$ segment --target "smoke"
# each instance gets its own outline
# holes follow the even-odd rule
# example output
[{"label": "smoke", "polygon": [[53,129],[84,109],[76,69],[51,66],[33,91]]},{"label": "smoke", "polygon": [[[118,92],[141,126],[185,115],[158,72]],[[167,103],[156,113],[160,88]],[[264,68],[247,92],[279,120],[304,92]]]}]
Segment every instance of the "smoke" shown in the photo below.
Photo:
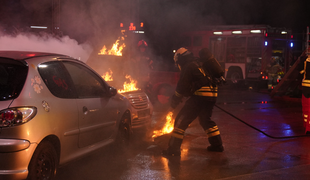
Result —
[{"label": "smoke", "polygon": [[55,53],[67,55],[80,60],[86,62],[90,55],[92,51],[92,47],[87,43],[79,44],[76,40],[72,39],[68,36],[59,37],[55,37],[49,34],[39,35],[28,33],[21,33],[13,36],[11,35],[0,35],[0,50],[11,51],[27,51],[42,52]]},{"label": "smoke", "polygon": [[[93,49],[114,43],[120,33],[117,29],[122,18],[126,16],[122,10],[126,7],[126,3],[113,3],[108,0],[73,0],[59,1],[58,9],[52,10],[52,1],[37,2],[36,0],[19,0],[17,1],[5,0],[0,7],[0,13],[1,17],[0,24],[0,50],[13,50],[34,51],[58,53],[68,55],[86,62]],[[29,28],[32,25],[47,26],[48,28],[43,35]],[[60,38],[48,33],[52,33],[54,20],[59,24]],[[14,12],[7,10],[13,8]]]},{"label": "smoke", "polygon": [[96,47],[114,43],[117,38],[121,33],[119,26],[120,23],[125,21],[130,18],[128,11],[129,6],[127,1],[117,2],[118,1],[100,0],[82,0],[78,1],[74,0],[69,0],[67,1],[62,1],[61,6],[60,18],[61,25],[61,29],[65,34],[69,34],[80,42],[86,41],[91,42],[94,47]]}]

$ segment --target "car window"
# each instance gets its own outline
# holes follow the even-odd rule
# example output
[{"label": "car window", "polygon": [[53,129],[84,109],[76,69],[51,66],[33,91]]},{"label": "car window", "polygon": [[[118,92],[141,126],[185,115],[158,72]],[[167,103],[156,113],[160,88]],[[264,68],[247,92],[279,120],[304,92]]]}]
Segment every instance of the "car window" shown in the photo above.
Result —
[{"label": "car window", "polygon": [[102,78],[84,66],[76,63],[68,62],[64,62],[64,64],[68,71],[72,79],[78,94],[79,99],[80,98],[91,98],[102,97],[106,95],[107,93],[107,85],[104,83]]},{"label": "car window", "polygon": [[27,75],[28,71],[28,67],[25,65],[17,61],[5,58],[0,58],[0,101],[8,100],[16,98],[20,93],[24,85]]},{"label": "car window", "polygon": [[54,96],[61,98],[77,98],[77,95],[75,91],[74,86],[66,70],[63,65],[60,61],[56,61],[52,62],[49,62],[43,63],[38,66],[38,70],[43,80],[50,91]]}]

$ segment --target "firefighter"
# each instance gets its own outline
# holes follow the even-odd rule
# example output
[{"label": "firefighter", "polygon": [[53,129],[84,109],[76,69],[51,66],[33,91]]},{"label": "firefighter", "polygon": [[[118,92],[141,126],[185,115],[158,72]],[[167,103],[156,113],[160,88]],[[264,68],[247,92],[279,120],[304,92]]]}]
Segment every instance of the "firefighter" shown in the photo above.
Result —
[{"label": "firefighter", "polygon": [[144,40],[140,40],[138,43],[138,48],[137,61],[141,63],[143,63],[143,67],[141,68],[146,69],[144,68],[151,70],[153,69],[153,61],[149,56],[148,48],[148,44]]},{"label": "firefighter", "polygon": [[153,60],[150,58],[148,46],[147,42],[144,40],[140,40],[137,45],[138,51],[137,49],[137,53],[135,57],[135,63],[134,63],[136,68],[134,69],[136,77],[136,78],[138,82],[137,86],[145,92],[148,96],[152,102],[154,102],[154,98],[152,95],[152,85],[150,82],[150,73],[153,69]]},{"label": "firefighter", "polygon": [[310,56],[308,56],[305,50],[302,55],[300,57],[299,69],[301,70],[300,73],[301,74],[303,75],[302,82],[302,107],[303,117],[304,123],[303,123],[305,130],[306,135],[309,131],[310,133]]},{"label": "firefighter", "polygon": [[180,156],[180,149],[183,139],[185,131],[189,125],[195,119],[199,116],[199,122],[208,136],[208,140],[210,144],[207,148],[207,150],[212,151],[222,152],[224,150],[219,130],[215,122],[211,120],[212,111],[216,101],[217,95],[217,87],[212,85],[210,78],[204,72],[197,62],[196,59],[191,52],[186,49],[182,47],[175,52],[174,59],[175,63],[179,68],[181,72],[179,80],[174,94],[171,99],[171,108],[175,109],[181,102],[183,97],[189,97],[180,111],[177,115],[175,121],[174,125],[174,129],[171,134],[171,137],[169,141],[168,148],[161,153],[165,156]]},{"label": "firefighter", "polygon": [[272,91],[276,86],[278,83],[278,72],[282,71],[282,68],[276,60],[275,58],[271,58],[270,63],[267,68],[268,78],[268,91]]}]

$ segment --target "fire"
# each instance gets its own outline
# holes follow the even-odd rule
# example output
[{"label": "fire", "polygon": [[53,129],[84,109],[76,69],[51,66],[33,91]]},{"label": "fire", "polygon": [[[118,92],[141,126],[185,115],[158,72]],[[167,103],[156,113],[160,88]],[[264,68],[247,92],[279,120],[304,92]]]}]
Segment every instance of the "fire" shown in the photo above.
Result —
[{"label": "fire", "polygon": [[106,74],[101,77],[106,81],[113,81],[112,73],[113,75],[113,73],[109,67],[109,71],[105,73]]},{"label": "fire", "polygon": [[[116,42],[115,42],[110,50],[107,50],[106,46],[104,45],[102,49],[101,48],[100,53],[97,54],[102,55],[111,55],[122,56],[122,51],[126,46],[124,42],[121,46],[119,43],[120,40],[118,40],[120,39],[116,40]],[[124,40],[124,37],[121,37],[122,40]]]},{"label": "fire", "polygon": [[173,112],[169,112],[166,116],[166,122],[163,128],[160,130],[153,131],[153,135],[152,138],[153,138],[166,134],[168,134],[173,131],[174,127],[174,119],[172,118],[173,114]]},{"label": "fire", "polygon": [[130,75],[127,75],[124,77],[130,81],[128,84],[128,82],[124,82],[123,87],[123,89],[117,91],[120,93],[122,93],[127,92],[140,90],[140,89],[136,87],[137,81],[132,79]]}]

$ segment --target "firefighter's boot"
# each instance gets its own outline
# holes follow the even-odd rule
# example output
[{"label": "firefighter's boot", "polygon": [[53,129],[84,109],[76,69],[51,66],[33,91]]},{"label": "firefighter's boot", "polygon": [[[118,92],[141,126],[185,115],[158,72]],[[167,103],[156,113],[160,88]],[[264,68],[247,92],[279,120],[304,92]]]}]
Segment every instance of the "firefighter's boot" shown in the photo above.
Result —
[{"label": "firefighter's boot", "polygon": [[181,129],[177,128],[174,128],[173,132],[172,132],[168,147],[168,149],[163,151],[162,154],[165,156],[180,156],[181,154],[181,150],[180,152],[182,141],[183,141],[184,133],[185,131]]},{"label": "firefighter's boot", "polygon": [[208,152],[209,151],[222,152],[224,151],[224,148],[222,144],[222,140],[220,135],[216,135],[216,136],[209,137],[208,140],[210,144],[211,145],[207,147]]},{"label": "firefighter's boot", "polygon": [[206,149],[209,151],[222,152],[224,151],[224,149],[222,145],[222,141],[219,130],[217,126],[213,126],[215,127],[210,128],[204,131],[207,133],[209,144],[210,142],[210,146]]}]

